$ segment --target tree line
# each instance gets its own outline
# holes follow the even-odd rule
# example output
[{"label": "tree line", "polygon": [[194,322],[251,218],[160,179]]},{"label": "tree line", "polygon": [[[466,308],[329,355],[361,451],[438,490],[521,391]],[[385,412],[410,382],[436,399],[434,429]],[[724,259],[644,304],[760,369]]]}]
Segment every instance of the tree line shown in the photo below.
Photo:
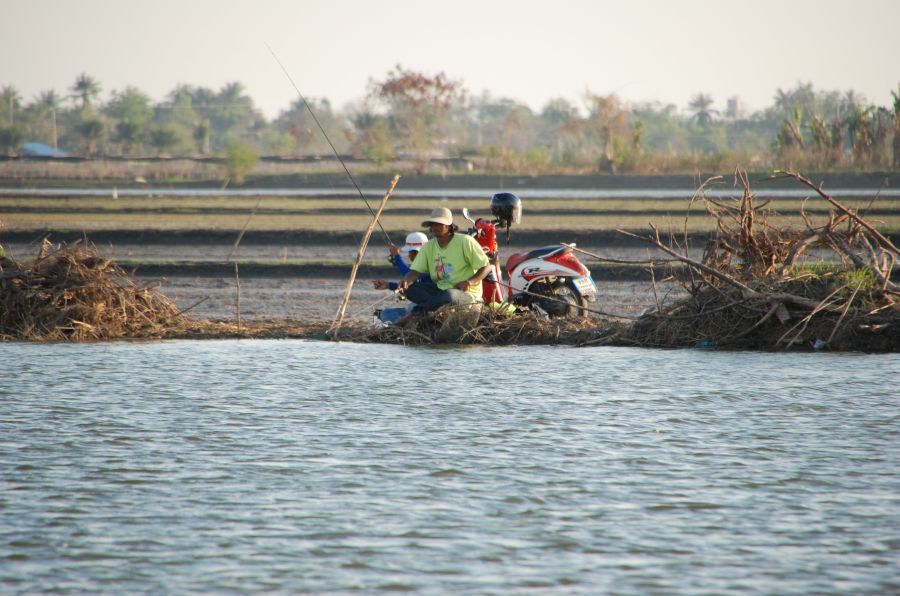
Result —
[{"label": "tree line", "polygon": [[770,107],[747,114],[736,97],[729,99],[727,110],[717,112],[711,95],[698,92],[684,109],[658,102],[626,103],[614,94],[586,93],[579,105],[564,98],[552,99],[537,112],[517,100],[484,93],[475,96],[443,73],[432,75],[397,66],[379,80],[371,80],[364,97],[337,111],[327,99],[296,100],[271,121],[265,118],[241,83],[231,82],[218,89],[179,84],[159,103],[134,86],[112,91],[107,102],[100,102],[101,83],[86,73],[79,75],[64,95],[48,89],[26,103],[13,84],[0,88],[0,152],[10,156],[20,155],[25,141],[37,141],[76,155],[137,157],[159,155],[194,157],[223,156],[236,153],[290,157],[331,154],[331,148],[316,124],[312,111],[338,152],[382,164],[399,159],[409,160],[422,172],[434,158],[459,157],[485,171],[519,173],[658,173],[729,168],[738,163],[748,168],[792,167],[797,169],[874,171],[900,168],[900,84],[890,106],[875,106],[853,91],[820,91],[810,83],[799,83],[792,89],[777,89]]}]

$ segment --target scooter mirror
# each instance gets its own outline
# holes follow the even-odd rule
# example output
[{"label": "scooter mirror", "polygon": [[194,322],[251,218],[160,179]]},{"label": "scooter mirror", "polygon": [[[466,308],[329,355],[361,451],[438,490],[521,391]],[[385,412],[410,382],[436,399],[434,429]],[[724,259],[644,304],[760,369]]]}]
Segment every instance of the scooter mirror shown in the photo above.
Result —
[{"label": "scooter mirror", "polygon": [[466,208],[462,208],[462,215],[463,215],[465,219],[474,224],[475,220],[471,217],[468,209]]}]

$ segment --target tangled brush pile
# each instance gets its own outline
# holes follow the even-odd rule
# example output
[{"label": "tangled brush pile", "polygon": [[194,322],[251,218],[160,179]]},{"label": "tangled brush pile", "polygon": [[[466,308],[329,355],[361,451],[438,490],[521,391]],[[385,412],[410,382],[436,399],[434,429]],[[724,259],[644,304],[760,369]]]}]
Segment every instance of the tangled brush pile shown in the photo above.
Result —
[{"label": "tangled brush pile", "polygon": [[598,320],[585,317],[574,319],[557,318],[549,319],[530,311],[519,312],[513,315],[484,308],[471,317],[458,315],[462,312],[450,307],[445,307],[432,315],[417,317],[404,326],[390,326],[373,328],[351,327],[340,329],[340,339],[366,343],[388,343],[406,345],[450,344],[503,346],[518,345],[580,345],[611,333],[615,324],[599,325]]},{"label": "tangled brush pile", "polygon": [[[701,261],[688,257],[687,242],[682,246],[665,246],[657,233],[645,239],[687,266],[688,279],[683,282],[689,296],[672,304],[661,304],[634,323],[626,334],[617,337],[635,345],[669,347],[698,346],[743,349],[825,349],[888,352],[900,350],[900,288],[892,279],[893,264],[900,253],[895,245],[857,212],[846,207],[805,178],[790,171],[782,175],[805,184],[830,205],[830,210],[819,225],[801,211],[807,229],[780,229],[770,225],[765,204],[757,204],[744,175],[740,171],[736,177],[743,184],[743,196],[728,202],[699,195],[706,203],[708,214],[717,219],[717,234],[708,242]],[[818,252],[812,261],[802,259],[812,248]]]},{"label": "tangled brush pile", "polygon": [[156,289],[137,284],[132,276],[108,259],[101,257],[95,247],[80,242],[71,247],[51,244],[45,241],[34,261],[22,263],[6,256],[0,257],[0,340],[55,341],[80,341],[160,337],[190,323],[169,299]]}]

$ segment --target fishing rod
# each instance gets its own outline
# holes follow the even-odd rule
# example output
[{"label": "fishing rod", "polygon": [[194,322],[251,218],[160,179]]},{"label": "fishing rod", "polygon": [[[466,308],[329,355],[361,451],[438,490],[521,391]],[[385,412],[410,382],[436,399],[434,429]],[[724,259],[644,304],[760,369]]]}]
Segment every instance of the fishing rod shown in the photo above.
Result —
[{"label": "fishing rod", "polygon": [[[341,165],[359,195],[374,218],[375,212],[369,203],[347,167],[344,161],[340,156],[328,135],[313,111],[310,104],[303,95],[287,70],[268,43],[264,42],[267,48],[293,87],[297,94],[308,110],[314,121],[326,140],[335,156]],[[377,224],[389,245],[393,245],[392,241],[380,222],[376,220]]]}]

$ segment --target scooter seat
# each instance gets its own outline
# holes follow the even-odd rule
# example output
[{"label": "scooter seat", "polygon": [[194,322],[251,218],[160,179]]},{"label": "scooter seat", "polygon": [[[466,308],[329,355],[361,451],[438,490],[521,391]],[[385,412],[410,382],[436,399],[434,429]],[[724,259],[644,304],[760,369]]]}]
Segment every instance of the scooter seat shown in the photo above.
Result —
[{"label": "scooter seat", "polygon": [[515,253],[510,256],[507,262],[507,270],[510,271],[514,270],[517,265],[526,260],[546,256],[558,252],[571,252],[571,248],[560,244],[550,245],[534,249],[526,253]]}]

